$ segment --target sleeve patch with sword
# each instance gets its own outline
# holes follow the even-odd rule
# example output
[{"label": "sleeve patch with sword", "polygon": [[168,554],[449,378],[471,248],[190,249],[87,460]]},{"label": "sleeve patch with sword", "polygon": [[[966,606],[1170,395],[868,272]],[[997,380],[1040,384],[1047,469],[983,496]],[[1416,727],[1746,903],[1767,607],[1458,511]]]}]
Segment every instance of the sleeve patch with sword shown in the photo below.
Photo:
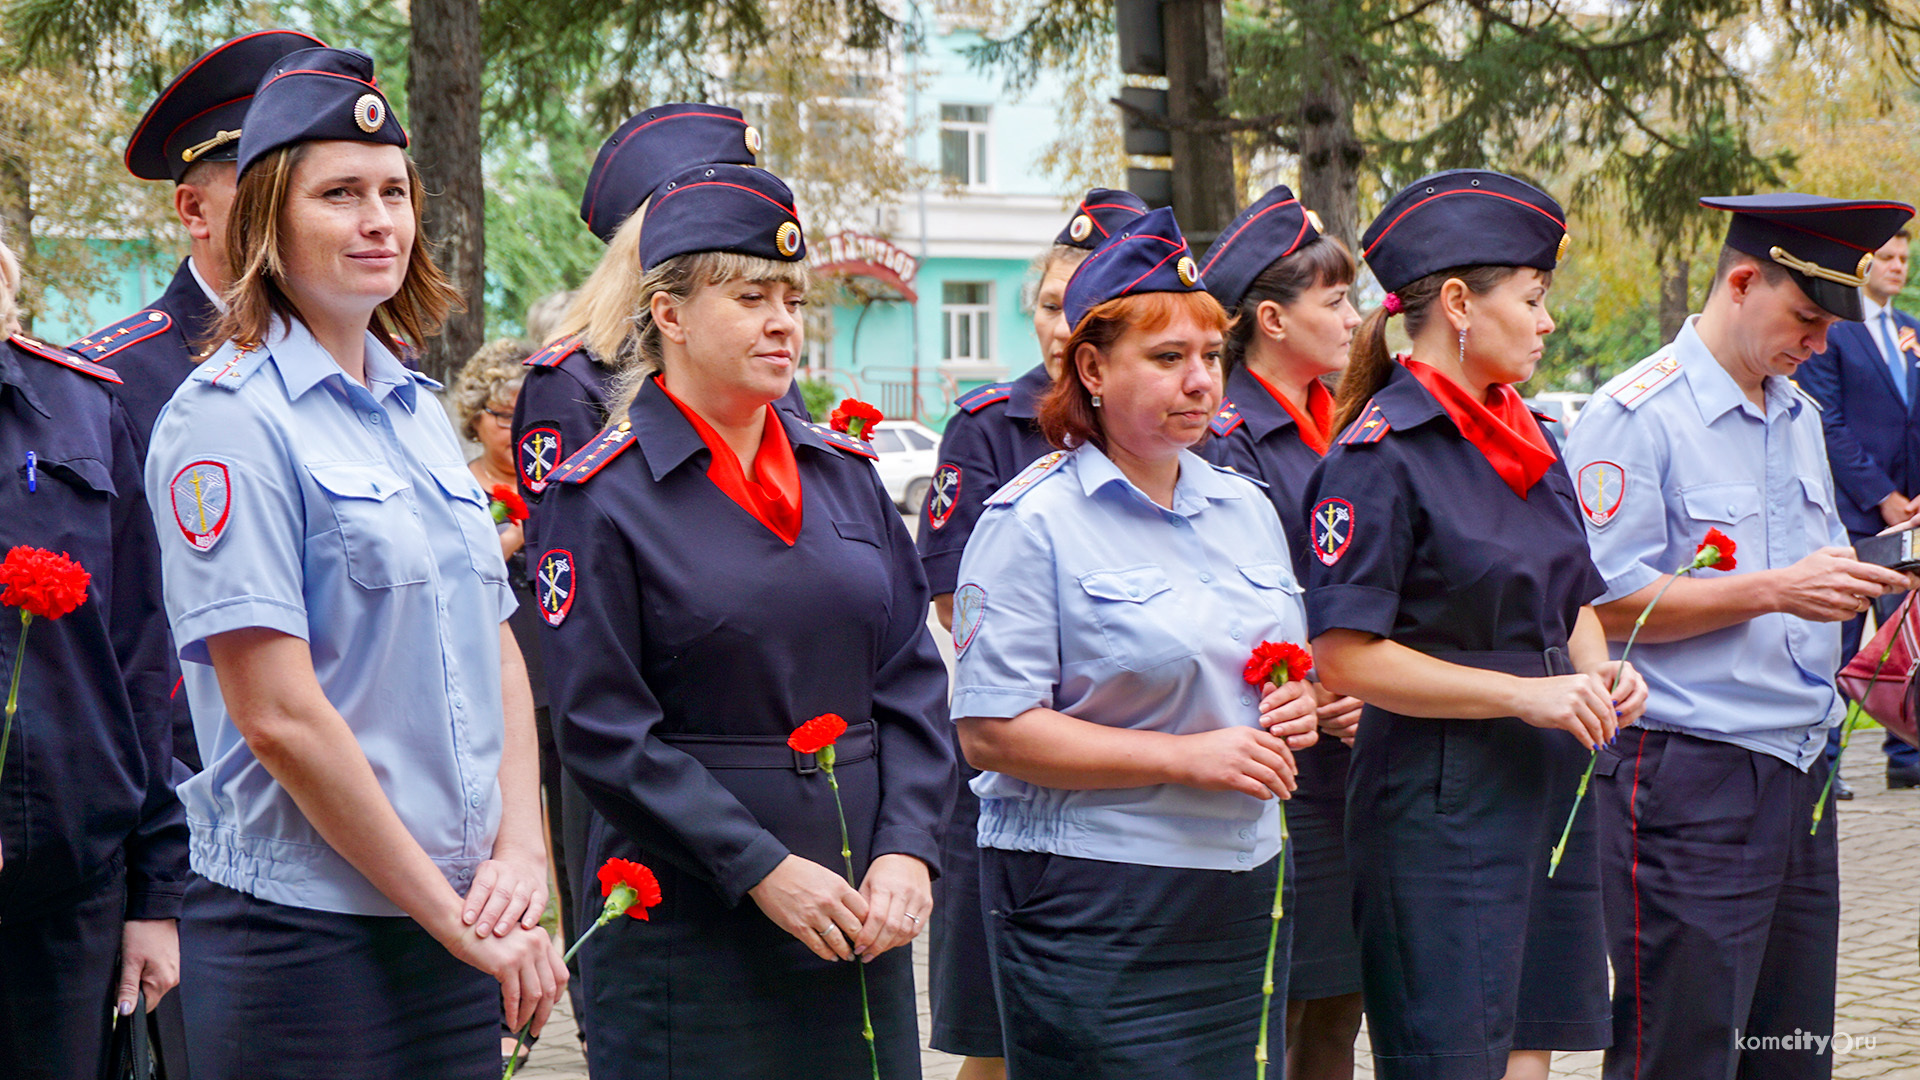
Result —
[{"label": "sleeve patch with sword", "polygon": [[230,519],[231,499],[229,470],[224,464],[209,459],[189,463],[176,474],[170,485],[170,503],[176,522],[190,547],[199,552],[208,553],[223,536]]},{"label": "sleeve patch with sword", "polygon": [[563,623],[569,612],[575,595],[574,559],[570,551],[555,549],[547,552],[538,563],[534,584],[535,597],[542,616],[551,626],[558,627]]}]

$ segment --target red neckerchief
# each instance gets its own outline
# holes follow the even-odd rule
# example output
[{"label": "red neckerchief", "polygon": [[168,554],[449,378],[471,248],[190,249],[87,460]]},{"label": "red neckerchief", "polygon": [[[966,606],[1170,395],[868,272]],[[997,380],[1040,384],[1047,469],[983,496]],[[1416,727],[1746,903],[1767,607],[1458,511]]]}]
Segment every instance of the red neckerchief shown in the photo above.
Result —
[{"label": "red neckerchief", "polygon": [[790,546],[796,542],[802,527],[803,503],[796,459],[777,412],[768,404],[765,430],[754,459],[756,479],[748,482],[734,451],[708,422],[659,383],[659,388],[692,425],[711,455],[707,477],[728,497]]},{"label": "red neckerchief", "polygon": [[1489,402],[1476,401],[1464,388],[1430,365],[1407,358],[1402,363],[1438,401],[1464,437],[1478,449],[1517,496],[1525,499],[1529,491],[1558,459],[1527,406],[1510,385],[1496,384],[1488,389]]},{"label": "red neckerchief", "polygon": [[1318,455],[1325,456],[1330,444],[1330,434],[1334,405],[1333,398],[1318,378],[1311,380],[1307,390],[1307,411],[1304,415],[1291,400],[1249,367],[1248,371],[1286,411],[1294,421],[1301,440]]}]

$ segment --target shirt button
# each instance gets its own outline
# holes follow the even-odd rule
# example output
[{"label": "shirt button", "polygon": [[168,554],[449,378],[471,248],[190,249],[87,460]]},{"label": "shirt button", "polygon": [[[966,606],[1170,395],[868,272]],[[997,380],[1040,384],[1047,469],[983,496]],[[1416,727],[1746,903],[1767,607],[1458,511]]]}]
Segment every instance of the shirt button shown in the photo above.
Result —
[{"label": "shirt button", "polygon": [[1233,630],[1231,633],[1231,637],[1235,640],[1240,640],[1242,637],[1242,632],[1238,630]]},{"label": "shirt button", "polygon": [[374,414],[369,414],[369,422],[378,426],[382,421],[382,417],[376,413]]},{"label": "shirt button", "polygon": [[1253,695],[1243,695],[1242,700],[1242,704],[1253,704],[1254,700]]},{"label": "shirt button", "polygon": [[1240,829],[1239,834],[1240,838],[1245,839],[1251,839],[1253,834],[1251,829]]},{"label": "shirt button", "polygon": [[1210,574],[1204,572],[1199,575],[1199,580],[1204,583],[1210,582],[1212,578]]},{"label": "shirt button", "polygon": [[1735,513],[1735,507],[1732,503],[1727,506],[1727,512],[1730,516]]},{"label": "shirt button", "polygon": [[1137,598],[1141,595],[1137,588],[1128,588],[1128,595],[1133,598]]},{"label": "shirt button", "polygon": [[1245,853],[1236,854],[1237,861],[1243,864],[1246,864],[1250,862],[1251,856]]},{"label": "shirt button", "polygon": [[481,804],[481,798],[477,793],[469,797],[470,807],[478,808]]}]

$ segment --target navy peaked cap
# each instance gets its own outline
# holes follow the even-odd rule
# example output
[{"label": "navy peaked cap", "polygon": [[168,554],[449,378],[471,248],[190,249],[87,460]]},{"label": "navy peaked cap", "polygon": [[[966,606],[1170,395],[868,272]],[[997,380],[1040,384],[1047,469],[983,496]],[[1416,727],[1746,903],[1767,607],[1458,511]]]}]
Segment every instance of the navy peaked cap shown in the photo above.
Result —
[{"label": "navy peaked cap", "polygon": [[128,142],[123,162],[138,179],[179,181],[192,165],[200,161],[235,161],[246,115],[263,76],[277,61],[294,52],[325,45],[318,38],[296,31],[266,30],[234,38],[206,52],[172,80],[149,107]]},{"label": "navy peaked cap", "polygon": [[1565,211],[1550,195],[1517,178],[1486,170],[1461,169],[1439,172],[1416,181],[1393,197],[1364,233],[1361,254],[1384,289],[1390,292],[1439,271],[1475,266],[1529,267],[1550,272],[1564,256],[1568,238]]},{"label": "navy peaked cap", "polygon": [[1321,236],[1316,217],[1302,206],[1290,188],[1279,184],[1245,209],[1222,232],[1210,249],[1202,270],[1209,291],[1229,311],[1236,309],[1256,278],[1275,262]]},{"label": "navy peaked cap", "polygon": [[409,140],[375,81],[372,57],[356,49],[313,48],[291,53],[272,65],[256,91],[239,144],[238,169],[242,173],[268,152],[292,143],[338,139],[406,147]]},{"label": "navy peaked cap", "polygon": [[1066,286],[1063,304],[1068,324],[1077,328],[1089,311],[1107,301],[1141,293],[1203,291],[1200,272],[1170,208],[1159,208],[1133,220],[1100,246],[1078,267]]},{"label": "navy peaked cap", "polygon": [[580,217],[602,242],[610,242],[615,232],[667,179],[691,167],[713,163],[754,165],[762,137],[735,108],[699,103],[680,103],[655,106],[627,120],[606,139],[594,162],[581,203]]},{"label": "navy peaked cap", "polygon": [[1725,243],[1738,251],[1782,265],[1811,301],[1842,319],[1858,321],[1865,315],[1859,295],[1874,252],[1889,239],[1915,214],[1912,205],[1885,200],[1846,200],[1793,193],[1701,198],[1701,206],[1732,212]]},{"label": "navy peaked cap", "polygon": [[1089,189],[1067,224],[1055,238],[1055,243],[1090,250],[1094,249],[1133,220],[1149,211],[1145,202],[1131,192],[1101,188]]},{"label": "navy peaked cap", "polygon": [[674,176],[657,190],[647,208],[640,243],[642,267],[650,270],[670,257],[697,252],[726,251],[792,263],[805,257],[805,241],[789,187],[767,170],[735,164],[717,163],[692,167]]}]

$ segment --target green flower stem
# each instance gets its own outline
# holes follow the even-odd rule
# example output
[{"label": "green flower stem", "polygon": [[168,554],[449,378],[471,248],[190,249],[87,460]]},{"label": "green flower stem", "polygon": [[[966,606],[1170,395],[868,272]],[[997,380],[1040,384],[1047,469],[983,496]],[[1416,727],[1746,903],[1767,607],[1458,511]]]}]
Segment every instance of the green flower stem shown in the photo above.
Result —
[{"label": "green flower stem", "polygon": [[[1276,885],[1271,911],[1270,937],[1265,962],[1258,1041],[1255,1048],[1256,1080],[1264,1080],[1269,1059],[1269,1032],[1271,1001],[1275,987],[1273,975],[1280,924],[1283,916],[1283,896],[1285,877],[1285,859],[1290,838],[1284,802],[1279,808],[1281,838]],[[1270,681],[1277,687],[1286,684],[1287,674],[1284,664],[1275,668],[1276,677]]]},{"label": "green flower stem", "polygon": [[[830,745],[818,751],[816,757],[820,767],[827,775],[834,798],[842,840],[842,853],[848,884],[857,890],[859,884],[855,881],[850,846],[849,835],[834,767],[835,763],[835,749]],[[879,1080],[875,1034],[871,1019],[867,985],[864,975],[864,964],[856,958],[855,964],[861,993],[863,1024],[862,1033],[868,1047],[873,1080]]]},{"label": "green flower stem", "polygon": [[[586,940],[601,927],[624,914],[638,899],[638,893],[630,886],[623,882],[616,885],[607,898],[602,911],[593,924],[577,937],[563,957],[563,965],[571,963]],[[503,1075],[503,1080],[511,1080],[515,1073],[519,1059],[519,1052],[529,1037],[532,1021],[531,1020],[517,1033],[514,1047]]]},{"label": "green flower stem", "polygon": [[4,726],[0,728],[0,775],[4,772],[11,732],[18,707],[18,694],[28,634],[34,616],[23,607],[20,612],[21,632],[18,640],[15,661],[12,669],[10,686],[4,710]]},{"label": "green flower stem", "polygon": [[[1717,548],[1710,547],[1696,555],[1690,564],[1677,570],[1656,593],[1637,618],[1624,648],[1612,683],[1609,688],[1609,702],[1617,689],[1633,645],[1655,606],[1676,581],[1702,566],[1718,561],[1719,555]],[[1590,753],[1590,760],[1577,788],[1574,802],[1560,838],[1551,851],[1548,878],[1553,878],[1564,855],[1571,831],[1595,770],[1599,747],[1597,743]],[[1710,553],[1711,557],[1702,563],[1702,558]]]},{"label": "green flower stem", "polygon": [[[1838,754],[1813,809],[1809,834],[1814,835],[1824,817],[1824,812],[1828,804],[1834,777],[1838,770]],[[1844,753],[1850,742],[1850,737],[1860,718],[1865,715],[1864,708],[1858,700],[1850,700],[1843,721],[1841,733],[1840,754]],[[1897,630],[1889,635],[1887,644],[1879,658],[1869,680],[1869,685],[1877,681],[1881,672],[1888,661],[1899,634]]]}]

